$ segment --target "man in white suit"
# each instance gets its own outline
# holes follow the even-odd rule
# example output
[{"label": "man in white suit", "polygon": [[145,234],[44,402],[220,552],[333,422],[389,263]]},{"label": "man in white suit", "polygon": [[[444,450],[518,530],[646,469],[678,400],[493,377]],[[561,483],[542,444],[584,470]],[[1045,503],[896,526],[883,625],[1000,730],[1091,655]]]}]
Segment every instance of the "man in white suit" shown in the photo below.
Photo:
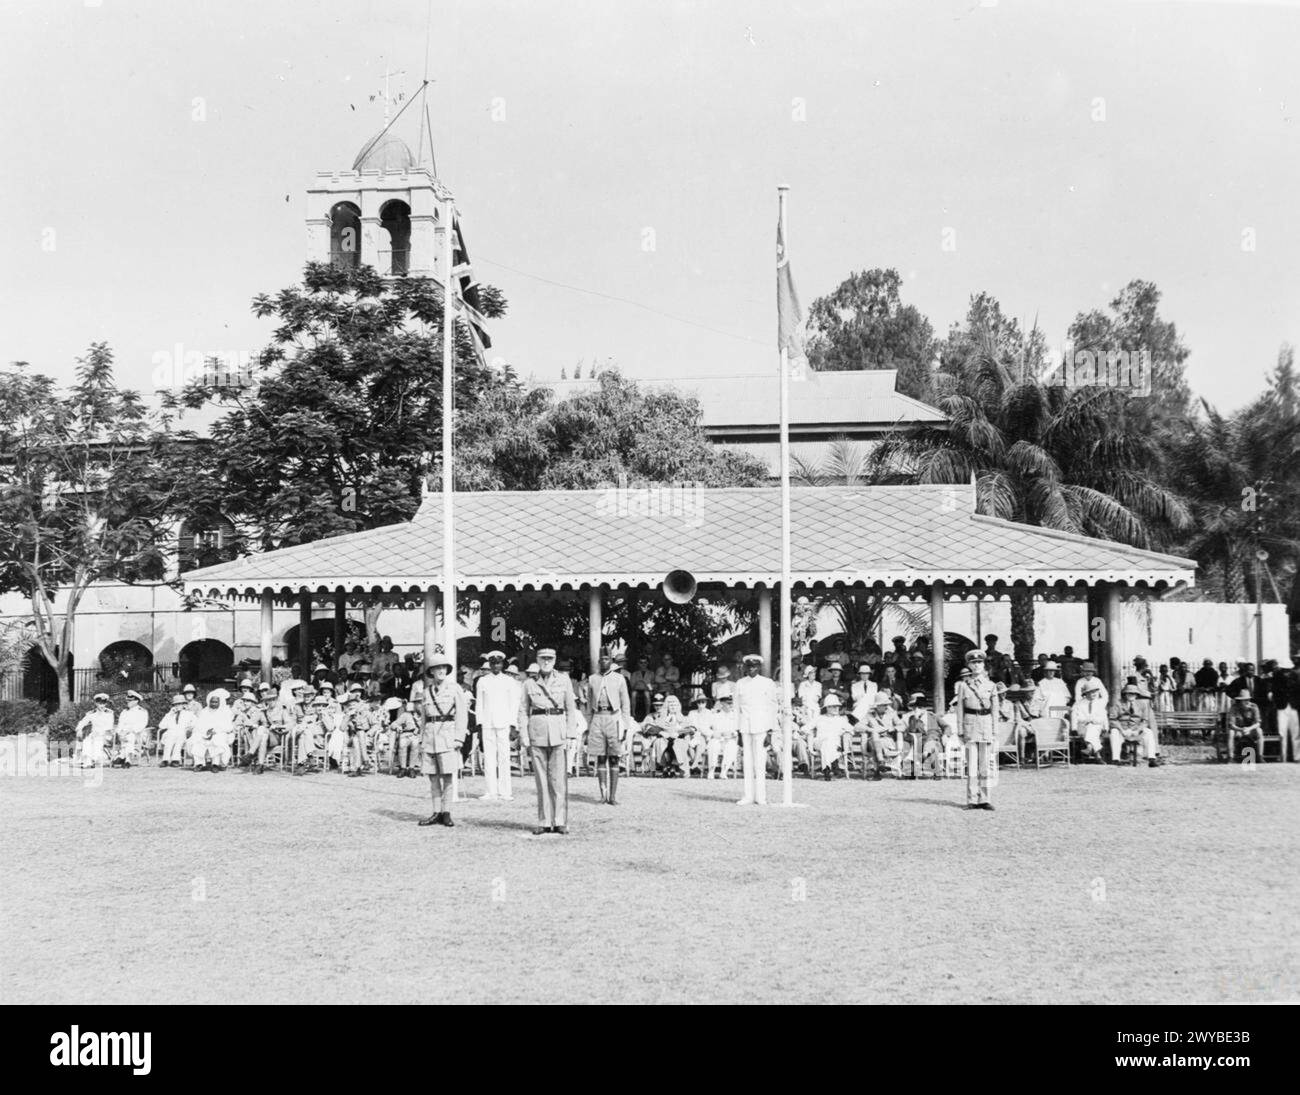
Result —
[{"label": "man in white suit", "polygon": [[504,672],[505,654],[494,649],[486,655],[490,671],[479,676],[476,682],[474,710],[482,741],[485,782],[484,800],[512,800],[510,735],[517,725],[520,701],[520,688],[514,678]]},{"label": "man in white suit", "polygon": [[779,700],[775,682],[762,674],[762,657],[750,653],[743,660],[745,674],[735,685],[734,700],[737,724],[743,751],[744,795],[737,805],[766,804],[765,776],[766,759],[765,738],[779,728]]}]

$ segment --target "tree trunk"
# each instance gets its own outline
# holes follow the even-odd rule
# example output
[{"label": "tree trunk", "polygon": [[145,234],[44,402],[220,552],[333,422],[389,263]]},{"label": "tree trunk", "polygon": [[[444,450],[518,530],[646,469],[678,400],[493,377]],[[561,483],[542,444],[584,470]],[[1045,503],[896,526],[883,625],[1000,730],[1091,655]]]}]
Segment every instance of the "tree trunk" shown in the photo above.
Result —
[{"label": "tree trunk", "polygon": [[1034,660],[1035,632],[1034,634],[1035,608],[1032,589],[1013,588],[1010,595],[1011,623],[1011,641],[1016,664],[1020,667],[1030,666]]}]

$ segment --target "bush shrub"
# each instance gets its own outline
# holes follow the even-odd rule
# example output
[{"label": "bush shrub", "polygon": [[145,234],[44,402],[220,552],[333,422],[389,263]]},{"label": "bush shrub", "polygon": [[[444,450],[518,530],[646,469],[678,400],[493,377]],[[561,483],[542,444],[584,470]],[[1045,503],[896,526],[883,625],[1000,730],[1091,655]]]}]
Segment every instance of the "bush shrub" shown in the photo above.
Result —
[{"label": "bush shrub", "polygon": [[44,704],[31,699],[0,700],[0,736],[39,732],[44,726],[47,720],[47,712]]}]

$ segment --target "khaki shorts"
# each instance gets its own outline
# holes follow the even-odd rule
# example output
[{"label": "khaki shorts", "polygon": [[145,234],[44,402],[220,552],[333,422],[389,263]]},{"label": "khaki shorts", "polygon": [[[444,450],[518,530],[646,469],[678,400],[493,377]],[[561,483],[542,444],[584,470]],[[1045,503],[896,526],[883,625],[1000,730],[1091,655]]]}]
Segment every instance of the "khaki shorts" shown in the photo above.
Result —
[{"label": "khaki shorts", "polygon": [[587,743],[587,753],[589,757],[620,756],[622,752],[622,744],[620,737],[619,715],[611,713],[601,714],[593,714],[589,727]]},{"label": "khaki shorts", "polygon": [[458,771],[462,762],[462,757],[458,751],[437,753],[423,753],[421,760],[421,769],[423,774],[431,776],[437,775],[450,776]]}]

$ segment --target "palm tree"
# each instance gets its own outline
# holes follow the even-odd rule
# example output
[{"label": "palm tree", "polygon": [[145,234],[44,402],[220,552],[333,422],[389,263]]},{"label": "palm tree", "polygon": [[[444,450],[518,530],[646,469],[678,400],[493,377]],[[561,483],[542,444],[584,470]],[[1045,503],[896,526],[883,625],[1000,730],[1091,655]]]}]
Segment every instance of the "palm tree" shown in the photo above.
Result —
[{"label": "palm tree", "polygon": [[[1148,433],[1139,428],[1129,392],[1107,387],[1068,388],[1051,384],[1036,353],[1026,353],[1023,347],[1042,344],[1035,330],[1017,352],[999,344],[986,328],[974,330],[967,349],[935,374],[936,406],[949,418],[947,427],[924,427],[887,438],[871,452],[864,472],[869,482],[895,483],[975,483],[977,511],[995,517],[1147,547],[1154,546],[1189,524],[1187,506],[1159,481],[1163,456]],[[1033,658],[1033,598],[1029,589],[1012,592],[1012,642],[1017,661],[1024,665]]]},{"label": "palm tree", "polygon": [[1177,449],[1180,484],[1190,499],[1194,518],[1193,530],[1182,549],[1199,560],[1206,568],[1205,593],[1227,601],[1268,600],[1271,578],[1266,567],[1258,571],[1263,589],[1256,588],[1256,552],[1267,551],[1274,566],[1293,564],[1300,549],[1300,516],[1296,515],[1300,494],[1300,420],[1288,363],[1280,364],[1267,392],[1246,407],[1226,417],[1202,400],[1204,418],[1192,421]]}]

